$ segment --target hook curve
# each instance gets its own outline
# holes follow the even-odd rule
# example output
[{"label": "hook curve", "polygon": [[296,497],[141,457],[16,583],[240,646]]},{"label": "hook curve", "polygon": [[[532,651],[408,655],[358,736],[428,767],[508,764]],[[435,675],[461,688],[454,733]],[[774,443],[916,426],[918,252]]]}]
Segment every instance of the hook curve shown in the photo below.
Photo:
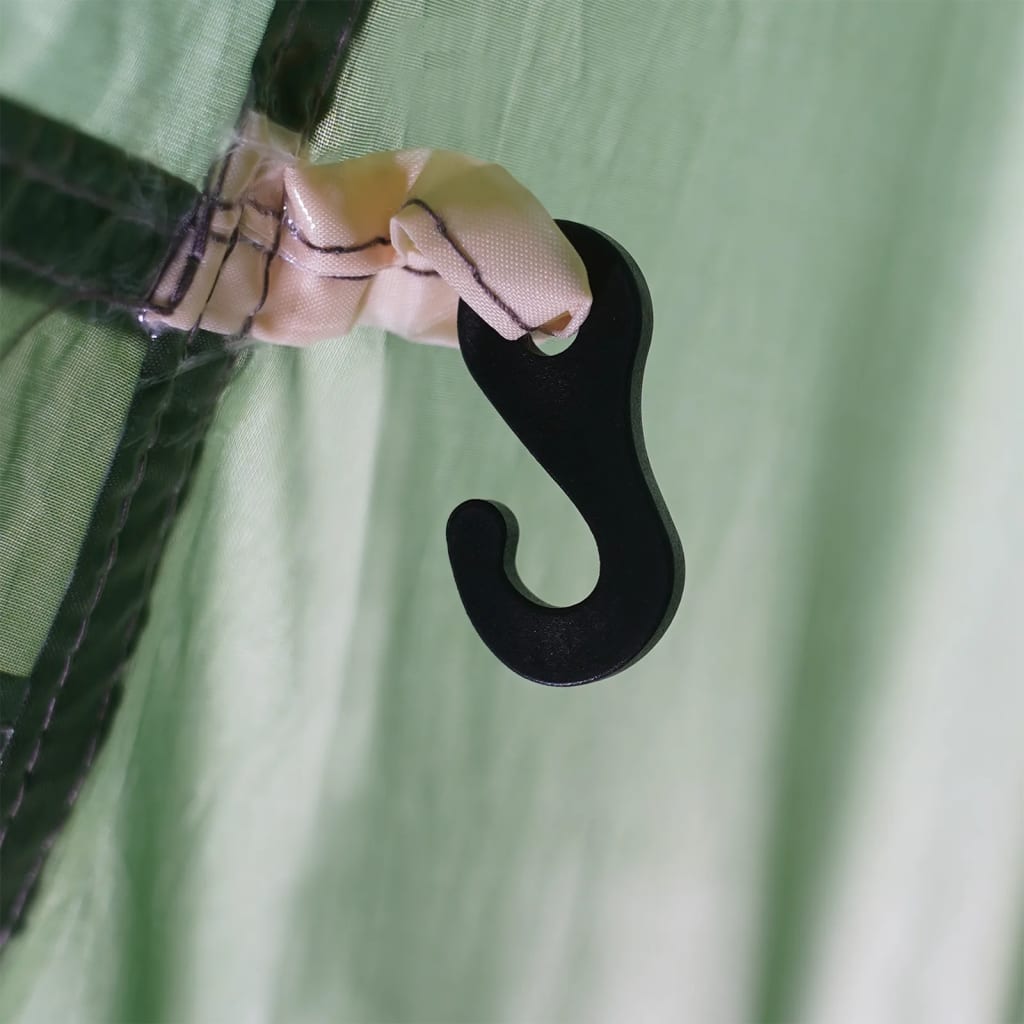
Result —
[{"label": "hook curve", "polygon": [[447,548],[456,585],[468,617],[491,652],[515,673],[549,686],[571,686],[603,679],[629,666],[653,647],[672,619],[683,590],[684,566],[681,546],[647,461],[640,412],[642,375],[652,329],[652,306],[644,278],[630,256],[616,242],[593,228],[567,221],[557,222],[585,263],[594,297],[592,309],[575,342],[558,355],[541,354],[528,334],[516,342],[506,341],[462,301],[458,309],[459,346],[472,377],[510,428],[577,508],[593,534],[601,560],[598,580],[592,592],[580,602],[564,608],[545,605],[525,588],[514,569],[518,527],[511,511],[493,502],[474,498],[458,505],[447,520]]}]

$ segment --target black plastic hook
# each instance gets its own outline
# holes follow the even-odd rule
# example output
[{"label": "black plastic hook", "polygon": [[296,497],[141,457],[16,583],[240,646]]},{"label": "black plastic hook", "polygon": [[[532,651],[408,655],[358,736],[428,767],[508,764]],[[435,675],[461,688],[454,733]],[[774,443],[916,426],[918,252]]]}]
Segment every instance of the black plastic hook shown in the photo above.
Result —
[{"label": "black plastic hook", "polygon": [[600,575],[592,593],[576,605],[558,609],[542,603],[525,588],[514,569],[519,527],[510,511],[495,503],[475,498],[458,505],[447,522],[448,552],[458,591],[472,624],[495,656],[516,673],[545,685],[568,686],[594,681],[621,671],[648,651],[668,627],[681,595],[684,573],[683,552],[647,462],[640,413],[641,382],[653,323],[648,288],[636,264],[617,243],[594,229],[568,221],[557,223],[584,260],[594,297],[593,306],[573,345],[553,357],[539,352],[528,334],[515,343],[503,339],[463,301],[457,314],[460,348],[474,380],[516,435],[573,502],[592,531],[600,556]]}]

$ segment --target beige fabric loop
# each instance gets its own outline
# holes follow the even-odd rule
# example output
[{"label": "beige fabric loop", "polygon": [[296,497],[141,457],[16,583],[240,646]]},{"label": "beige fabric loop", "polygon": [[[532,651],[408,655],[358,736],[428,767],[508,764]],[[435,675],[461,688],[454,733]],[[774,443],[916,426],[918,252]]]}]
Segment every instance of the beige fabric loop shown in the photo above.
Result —
[{"label": "beige fabric loop", "polygon": [[[414,341],[456,345],[456,310],[461,297],[504,338],[513,339],[531,331],[567,337],[577,331],[590,311],[591,295],[584,264],[536,198],[501,167],[448,151],[422,149],[375,153],[330,165],[314,165],[298,152],[297,138],[254,115],[229,152],[204,245],[192,228],[157,287],[146,323],[187,329],[195,325],[223,334],[247,334],[270,343],[301,345],[344,334],[361,323],[381,327]],[[203,254],[185,295],[177,295],[191,253]]]}]

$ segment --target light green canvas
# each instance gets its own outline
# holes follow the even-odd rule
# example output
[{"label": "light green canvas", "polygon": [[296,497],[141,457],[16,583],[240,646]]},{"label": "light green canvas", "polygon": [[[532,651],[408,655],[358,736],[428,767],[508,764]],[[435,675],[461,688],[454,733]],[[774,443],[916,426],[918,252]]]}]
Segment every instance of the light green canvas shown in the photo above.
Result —
[{"label": "light green canvas", "polygon": [[250,66],[274,0],[211,3],[196,0],[2,0],[0,40],[0,91],[7,97],[78,128],[199,185],[229,134],[248,85]]},{"label": "light green canvas", "polygon": [[466,621],[447,567],[443,523],[458,500],[478,495],[505,501],[521,520],[520,575],[552,603],[582,598],[596,578],[596,555],[581,521],[494,415],[455,354],[365,332],[305,351],[258,348],[225,398],[156,585],[153,606],[112,735],[49,865],[29,927],[5,957],[0,1017],[12,1021],[704,1021],[742,1024],[1019,1021],[1024,860],[1021,638],[1024,501],[1020,266],[1024,265],[1024,8],[1019,3],[656,0],[489,4],[459,0],[377,0],[346,68],[333,117],[316,142],[323,159],[405,144],[451,147],[503,162],[554,212],[614,234],[646,270],[656,311],[644,406],[650,457],[687,551],[688,583],[676,621],[659,646],[627,675],[575,691],[549,691],[515,678],[489,656]]},{"label": "light green canvas", "polygon": [[[248,84],[250,63],[272,5],[270,0],[249,0],[243,5],[163,0],[4,0],[0,12],[0,93],[52,118],[62,120],[199,185],[232,127]],[[95,503],[115,449],[144,353],[144,338],[100,326],[84,326],[75,317],[32,306],[10,289],[0,290],[0,673],[29,674],[66,590]]]},{"label": "light green canvas", "polygon": [[0,622],[0,674],[29,675],[70,580],[110,458],[120,439],[122,425],[145,350],[145,339],[140,335],[85,323],[66,313],[49,313],[45,307],[8,293],[2,300],[4,337],[0,335]]}]

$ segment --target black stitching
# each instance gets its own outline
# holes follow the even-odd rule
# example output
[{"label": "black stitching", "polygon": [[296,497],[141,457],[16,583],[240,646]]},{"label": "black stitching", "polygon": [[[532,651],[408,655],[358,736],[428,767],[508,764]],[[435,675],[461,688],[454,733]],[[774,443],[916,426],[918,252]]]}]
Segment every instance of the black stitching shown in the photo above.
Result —
[{"label": "black stitching", "polygon": [[[213,210],[233,210],[240,206],[248,206],[278,221],[273,254],[268,257],[264,283],[269,284],[270,265],[280,246],[280,225],[286,218],[284,209],[286,196],[282,195],[282,206],[278,210],[249,197],[239,200],[224,200],[221,195],[228,162],[237,147],[232,147],[225,155],[218,184],[212,192],[209,188],[209,175],[197,209],[201,220],[195,224],[197,211],[176,235],[176,242],[184,236],[191,227],[194,232],[192,251],[186,257],[181,275],[169,300],[161,304],[152,304],[153,294],[177,252],[178,244],[172,245],[163,269],[156,279],[149,297],[151,311],[163,316],[171,315],[187,293],[205,251],[205,241],[209,234]],[[314,100],[310,105],[308,117],[301,136],[305,137],[316,119],[320,103],[335,72],[342,53],[358,21],[359,9],[355,9],[352,17],[342,28],[335,42],[335,46]],[[381,236],[353,246],[318,246],[306,237],[291,219],[287,218],[289,231],[300,243],[316,251],[331,254],[355,253],[376,245],[389,244],[390,240]],[[271,81],[276,76],[297,27],[300,14],[307,0],[299,0],[289,18],[281,43],[276,51],[272,67]],[[266,299],[265,295],[258,309],[247,319],[243,334],[247,332]],[[411,271],[428,276],[429,271]],[[361,275],[347,279],[362,279]],[[346,279],[338,275],[335,279]]]},{"label": "black stitching", "polygon": [[[284,250],[279,249],[274,254],[275,258],[281,259],[310,275],[319,279],[350,280],[364,280],[372,278],[385,271],[395,269],[404,271],[417,276],[430,277],[440,277],[439,271],[429,269],[419,269],[406,265],[388,266],[374,272],[356,275],[328,274],[318,273],[300,263]],[[246,235],[238,235],[235,241],[246,245],[261,253],[269,254],[273,248],[256,239]],[[230,235],[214,230],[210,232],[209,239],[217,244],[230,245],[233,236],[237,234],[238,228]],[[223,256],[226,261],[231,250]]]},{"label": "black stitching", "polygon": [[169,237],[172,233],[170,226],[149,218],[112,198],[67,181],[39,166],[25,161],[21,161],[0,150],[0,165],[9,167],[20,174],[25,179],[39,182],[48,186],[60,194],[83,201],[98,209],[102,209],[114,214],[120,219],[148,228],[160,237]]},{"label": "black stitching", "polygon": [[204,193],[204,197],[213,203],[218,211],[232,211],[240,208],[251,207],[259,213],[280,221],[283,216],[281,211],[248,196],[233,200],[227,200]]},{"label": "black stitching", "polygon": [[[265,253],[268,260],[280,259],[322,281],[368,281],[372,278],[376,278],[378,272],[366,273],[318,273],[301,264],[295,257],[290,255],[280,248],[273,248],[256,239],[249,238],[248,234],[244,234],[237,240],[261,253]],[[210,240],[226,245],[229,241],[229,237],[219,231],[210,231]],[[225,260],[230,255],[229,251],[223,255]]]},{"label": "black stitching", "polygon": [[409,206],[417,206],[424,210],[432,219],[438,231],[471,271],[472,277],[481,288],[504,313],[525,333],[530,333],[540,328],[528,326],[514,311],[485,281],[479,269],[475,263],[450,234],[444,221],[427,203],[420,199],[414,197],[403,204],[403,209]]},{"label": "black stitching", "polygon": [[290,234],[306,247],[314,251],[326,254],[351,254],[359,252],[375,247],[390,244],[390,239],[384,236],[377,236],[367,241],[348,245],[320,245],[311,241],[303,232],[290,216],[284,216],[284,223]]},{"label": "black stitching", "polygon": [[[38,767],[43,743],[51,725],[55,707],[75,656],[88,629],[93,611],[102,594],[117,555],[117,544],[127,518],[127,511],[142,482],[150,453],[159,439],[160,423],[170,401],[184,357],[198,331],[202,317],[209,302],[224,264],[223,260],[213,285],[177,359],[175,370],[168,379],[168,393],[156,415],[148,444],[141,456],[135,482],[121,506],[121,519],[114,534],[106,567],[102,572],[89,609],[79,631],[77,645],[69,651],[61,679],[56,684],[51,701],[51,720],[37,734],[35,742],[35,762],[27,765],[22,773],[21,792],[0,826],[0,848],[4,842],[21,809],[26,786]],[[35,854],[34,865],[22,880],[18,894],[11,906],[8,920],[0,923],[0,950],[5,946],[24,911],[29,895],[42,868],[50,848],[64,826],[62,820],[40,843]],[[107,682],[99,713],[92,727],[88,750],[69,791],[69,805],[75,801],[86,772],[90,766],[107,713],[114,688],[124,664],[111,674]],[[61,276],[34,265],[26,268],[59,284]],[[122,302],[104,293],[90,295],[115,307],[127,308]],[[218,177],[217,190],[221,189],[226,177],[227,165],[234,150],[229,150]],[[201,240],[193,240],[193,255],[205,249],[207,233],[203,232]],[[14,254],[7,254],[8,262],[29,263]],[[131,637],[126,634],[125,647],[130,647]],[[137,620],[132,623],[131,630],[137,627]],[[173,257],[173,250],[168,255],[168,260]],[[207,220],[213,215],[207,211]],[[195,208],[191,220],[196,218]]]},{"label": "black stitching", "polygon": [[[256,306],[243,323],[240,333],[243,337],[249,334],[255,318],[265,305],[269,292],[271,268],[280,246],[282,231],[282,222],[278,222],[273,244],[267,252],[265,261],[261,296]],[[284,185],[282,185],[280,202],[282,213],[285,213],[286,199],[286,191]]]},{"label": "black stitching", "polygon": [[264,204],[253,198],[248,198],[245,204],[260,213],[269,216],[278,221],[281,221],[284,215],[282,210],[274,208],[268,205]]},{"label": "black stitching", "polygon": [[[173,311],[187,292],[205,250],[215,204],[204,194],[187,217],[183,218],[174,234],[174,240],[148,294],[150,300],[172,262],[177,258],[180,247],[190,229],[194,232],[191,249],[173,293],[169,311]],[[110,697],[127,661],[129,649],[140,622],[143,596],[125,634],[125,657],[107,681],[105,696],[93,727],[89,747],[68,796],[68,804],[74,802],[97,749],[99,735],[111,704]],[[35,864],[29,875],[23,879],[19,896],[11,908],[8,920],[0,925],[0,947],[4,946],[24,912],[31,890],[50,850],[63,826],[62,822],[40,842],[36,853]],[[157,440],[163,415],[171,398],[177,379],[181,374],[187,345],[183,347],[170,378],[168,392],[152,424],[149,449],[143,455],[138,468],[138,484],[145,474],[148,452]],[[332,57],[317,94],[317,104],[312,108],[303,135],[307,134],[321,99],[335,70],[342,51],[355,23],[354,17],[339,34]],[[274,68],[276,72],[291,41],[305,0],[299,0],[286,28],[285,36],[275,55]],[[273,254],[269,254],[264,275],[264,295],[259,306],[247,320],[243,334],[247,332],[266,297]],[[224,158],[217,187],[218,201],[233,149],[229,149]],[[164,523],[170,522],[186,471],[181,477]],[[279,224],[274,250],[279,246],[281,233]],[[147,572],[151,576],[156,564],[155,560]],[[223,379],[227,378],[230,363],[225,368]],[[114,537],[115,546],[120,534],[119,527]],[[110,305],[121,306],[121,300],[114,300]],[[83,634],[88,625],[88,616],[83,624]],[[212,176],[212,169],[207,181],[207,189]],[[72,134],[71,145],[73,150],[75,138]],[[110,301],[100,293],[97,297]],[[282,194],[282,214],[285,198]],[[137,484],[129,496],[134,496]],[[105,577],[99,585],[105,587]]]},{"label": "black stitching", "polygon": [[210,305],[224,269],[240,238],[240,229],[237,224],[230,236],[225,237],[224,242],[226,249],[216,270],[213,281],[203,305],[193,325],[186,342],[186,349],[191,347],[199,331],[202,319]]},{"label": "black stitching", "polygon": [[[237,150],[237,144],[233,143],[223,157],[212,195],[208,187],[202,192],[189,217],[183,221],[156,277],[147,299],[147,306],[150,311],[164,316],[173,314],[189,289],[205,253],[207,240],[216,204],[222,192],[230,164]],[[171,296],[165,303],[155,303],[154,294],[170,265],[178,254],[179,247],[190,229],[193,233],[191,248],[185,259],[182,269]],[[207,174],[207,187],[213,178],[214,168]]]},{"label": "black stitching", "polygon": [[101,302],[114,308],[133,311],[140,309],[141,305],[127,302],[122,298],[117,297],[90,283],[58,272],[52,269],[38,264],[7,248],[0,247],[0,263],[7,263],[60,287],[79,300]]},{"label": "black stitching", "polygon": [[440,273],[436,270],[414,268],[408,265],[404,265],[400,268],[414,275],[426,277],[440,277]]},{"label": "black stitching", "polygon": [[195,241],[191,250],[186,256],[183,266],[170,297],[166,302],[161,303],[155,302],[154,295],[174,259],[178,256],[182,243],[190,231],[195,231],[195,222],[199,211],[197,207],[193,207],[188,216],[181,222],[166,256],[155,277],[147,298],[147,310],[167,316],[173,313],[184,297],[199,265],[199,259],[195,252]]},{"label": "black stitching", "polygon": [[[70,273],[62,272],[58,266],[44,265],[10,245],[0,242],[0,261],[17,267],[36,278],[49,282],[68,292],[72,299],[101,302],[112,307],[132,311],[146,308],[143,301],[132,301],[122,294],[115,295],[99,284],[76,272]],[[125,223],[124,219],[112,216],[105,219],[94,227],[93,240],[97,240],[120,224]]]},{"label": "black stitching", "polygon": [[[158,440],[159,423],[170,399],[177,377],[176,371],[169,379],[168,395],[157,415],[149,443],[140,460],[136,483],[129,493],[127,503],[122,502],[120,514],[122,518],[115,532],[105,569],[101,573],[93,599],[80,628],[76,644],[68,653],[62,675],[55,685],[51,699],[50,719],[36,736],[34,760],[23,769],[19,794],[0,827],[0,846],[2,846],[21,808],[26,787],[39,765],[43,743],[51,725],[56,705],[74,658],[88,629],[93,611],[102,594],[117,554],[117,543],[126,520],[127,510],[141,483],[150,452]],[[22,881],[18,895],[10,908],[9,920],[0,923],[0,949],[5,945],[22,915],[30,892],[43,865],[50,847],[63,827],[62,822],[40,842],[34,860],[34,866]],[[138,309],[102,291],[82,292],[81,284],[24,259],[13,253],[8,253],[2,258],[70,290],[79,297],[102,301],[115,308]],[[90,746],[102,727],[114,681],[107,681],[108,693],[93,726]],[[198,329],[202,315],[201,311],[177,360],[179,366]],[[199,260],[206,244],[206,231],[193,240],[193,255]],[[222,189],[233,148],[226,155],[217,180],[217,190]],[[81,783],[82,773],[88,770],[89,762],[86,758],[68,795],[76,795]],[[213,212],[197,210],[208,222]],[[197,211],[195,207],[188,222],[195,222]],[[174,257],[173,247],[164,264]]]},{"label": "black stitching", "polygon": [[[102,567],[74,642],[67,652],[60,675],[53,685],[46,718],[36,735],[30,760],[22,772],[18,795],[5,817],[0,834],[0,848],[4,843],[23,806],[28,784],[39,767],[46,739],[50,735],[59,700],[92,620],[93,613],[103,593],[118,555],[118,546],[133,502],[142,483],[150,455],[156,443],[161,422],[174,390],[176,378],[171,378],[166,396],[160,403],[151,420],[147,443],[139,457],[134,475],[120,504],[106,559]],[[0,949],[6,945],[20,919],[49,852],[65,824],[62,818],[38,844],[31,867],[21,880],[6,921],[0,922]],[[77,772],[67,796],[73,799],[80,790],[83,770],[87,770],[94,740],[99,736],[115,681],[108,680],[100,712],[91,731],[88,755]]]}]

